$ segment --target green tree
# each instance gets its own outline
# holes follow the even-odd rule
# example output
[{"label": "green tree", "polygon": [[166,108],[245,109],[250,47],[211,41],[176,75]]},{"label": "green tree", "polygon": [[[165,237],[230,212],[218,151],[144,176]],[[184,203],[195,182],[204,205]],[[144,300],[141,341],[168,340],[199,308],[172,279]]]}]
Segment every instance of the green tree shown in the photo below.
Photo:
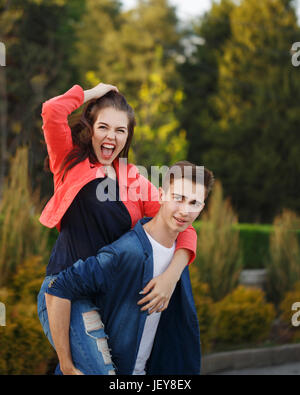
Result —
[{"label": "green tree", "polygon": [[180,108],[182,97],[178,76],[175,67],[175,61],[179,47],[179,40],[180,36],[177,31],[177,20],[174,8],[170,6],[167,0],[140,0],[135,8],[126,12],[120,11],[119,2],[111,0],[100,2],[87,0],[87,6],[83,17],[77,29],[77,51],[73,59],[77,59],[84,86],[93,86],[102,81],[116,85],[134,107],[137,118],[137,125],[130,159],[136,163],[148,167],[152,165],[168,165],[178,159],[184,159],[186,155],[187,145],[184,131],[178,123],[175,113]]},{"label": "green tree", "polygon": [[110,82],[102,69],[102,65],[107,64],[106,53],[105,51],[108,46],[107,41],[110,41],[110,35],[119,30],[122,21],[121,10],[121,2],[117,0],[85,0],[85,6],[82,15],[75,28],[75,50],[72,57],[72,62],[79,72],[79,82],[86,87],[96,85],[101,80],[106,82]]},{"label": "green tree", "polygon": [[183,101],[178,116],[181,127],[187,131],[187,138],[189,142],[188,159],[199,164],[203,164],[203,156],[213,145],[213,129],[216,123],[219,118],[212,99],[218,90],[218,83],[219,67],[218,58],[222,55],[223,51],[224,45],[231,35],[230,14],[234,6],[233,0],[223,0],[218,3],[214,2],[210,10],[204,14],[201,18],[194,20],[192,26],[185,27],[184,33],[186,52],[182,62],[178,64],[177,70],[180,74],[184,95]]},{"label": "green tree", "polygon": [[[134,104],[137,116],[137,126],[135,130],[135,134],[131,158],[136,164],[146,166],[149,170],[151,165],[162,166],[168,166],[179,160],[185,159],[188,147],[186,139],[186,134],[184,130],[179,128],[179,124],[175,116],[176,109],[180,107],[182,98],[182,91],[179,89],[175,92],[167,86],[160,72],[158,67],[157,71],[150,74],[146,82],[141,86]],[[160,55],[161,51],[158,51],[158,64]]]},{"label": "green tree", "polygon": [[231,36],[225,44],[224,51],[218,60],[219,68],[218,88],[213,103],[216,109],[219,119],[211,130],[214,145],[204,156],[204,161],[222,180],[226,195],[231,195],[233,205],[239,214],[240,221],[270,221],[284,207],[300,212],[298,179],[300,174],[300,147],[298,107],[300,98],[299,71],[292,66],[290,50],[292,44],[300,36],[293,2],[285,0],[267,0],[260,2],[253,0],[242,0],[239,6],[233,8],[230,14]]},{"label": "green tree", "polygon": [[83,3],[81,0],[17,0],[5,1],[1,0],[0,5],[0,39],[6,46],[6,67],[1,67],[0,71],[2,79],[1,88],[6,82],[6,89],[1,91],[1,115],[5,114],[6,119],[5,134],[1,141],[2,151],[6,151],[5,158],[1,164],[6,166],[5,175],[7,175],[9,157],[14,155],[18,146],[25,145],[30,146],[29,166],[33,179],[34,186],[41,185],[43,194],[51,193],[50,184],[42,171],[43,159],[46,155],[46,150],[41,150],[41,102],[66,90],[77,79],[75,67],[70,64],[70,55],[74,50],[74,25],[81,15]]},{"label": "green tree", "polygon": [[143,83],[147,83],[149,75],[156,69],[156,53],[158,47],[163,49],[162,57],[163,79],[173,86],[177,87],[174,72],[174,58],[179,41],[179,35],[177,31],[177,18],[174,8],[169,5],[167,0],[139,0],[135,8],[126,12],[120,12],[119,1],[107,0],[103,2],[88,0],[85,14],[77,31],[78,43],[76,47],[82,49],[81,54],[74,56],[75,61],[79,55],[79,64],[86,84],[92,85],[100,80],[116,85],[130,100],[135,99]]}]

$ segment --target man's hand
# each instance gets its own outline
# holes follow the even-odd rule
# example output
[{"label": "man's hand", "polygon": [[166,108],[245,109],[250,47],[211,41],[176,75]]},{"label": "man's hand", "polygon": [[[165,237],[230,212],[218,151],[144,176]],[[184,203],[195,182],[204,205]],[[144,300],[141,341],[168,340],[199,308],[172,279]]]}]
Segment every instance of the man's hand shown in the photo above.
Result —
[{"label": "man's hand", "polygon": [[63,375],[84,375],[80,370],[76,369],[74,365],[72,363],[69,365],[64,365],[64,366],[60,364],[60,368]]},{"label": "man's hand", "polygon": [[141,311],[149,310],[149,314],[152,314],[154,312],[161,312],[167,308],[171,297],[175,288],[178,278],[175,276],[171,276],[167,271],[152,279],[146,286],[141,293],[144,294],[149,294],[138,302],[138,305],[143,305],[141,304],[148,303],[141,308]]}]

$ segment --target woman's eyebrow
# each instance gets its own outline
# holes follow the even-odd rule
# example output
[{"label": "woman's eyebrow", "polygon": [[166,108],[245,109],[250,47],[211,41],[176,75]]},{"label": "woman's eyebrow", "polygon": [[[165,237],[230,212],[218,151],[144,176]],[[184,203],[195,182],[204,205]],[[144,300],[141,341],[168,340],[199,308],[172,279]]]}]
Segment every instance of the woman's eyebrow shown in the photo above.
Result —
[{"label": "woman's eyebrow", "polygon": [[[97,122],[97,125],[103,124],[102,125],[108,126],[110,125],[102,121],[98,121],[100,122]],[[127,131],[127,126],[119,126],[115,128],[119,129],[126,129]]]}]

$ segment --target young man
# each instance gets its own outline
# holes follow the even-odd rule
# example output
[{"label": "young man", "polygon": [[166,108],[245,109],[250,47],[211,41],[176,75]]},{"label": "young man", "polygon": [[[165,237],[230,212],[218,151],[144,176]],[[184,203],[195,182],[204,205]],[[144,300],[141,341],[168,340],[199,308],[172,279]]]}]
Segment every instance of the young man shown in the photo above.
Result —
[{"label": "young man", "polygon": [[56,303],[58,307],[49,318],[50,328],[54,339],[59,337],[59,330],[55,323],[64,317],[64,303],[76,302],[78,298],[95,297],[100,311],[86,311],[77,319],[85,326],[86,334],[95,346],[93,350],[83,347],[83,352],[77,352],[81,345],[72,348],[72,358],[70,351],[68,357],[73,359],[75,367],[84,374],[114,374],[114,369],[106,373],[100,368],[96,371],[88,367],[83,354],[93,353],[95,364],[101,359],[104,365],[112,365],[111,356],[107,347],[107,341],[112,350],[112,359],[118,374],[200,374],[200,335],[196,311],[193,299],[188,267],[183,270],[174,290],[167,309],[162,312],[147,314],[147,305],[140,309],[139,305],[148,302],[147,296],[140,300],[141,291],[151,279],[165,271],[173,256],[177,235],[193,223],[204,207],[204,201],[212,187],[214,181],[213,174],[208,170],[185,161],[177,163],[170,168],[164,179],[163,188],[159,188],[159,200],[161,207],[155,218],[145,218],[139,221],[132,230],[110,245],[101,249],[95,257],[91,257],[84,261],[80,260],[71,267],[59,274],[47,289],[47,304]]}]

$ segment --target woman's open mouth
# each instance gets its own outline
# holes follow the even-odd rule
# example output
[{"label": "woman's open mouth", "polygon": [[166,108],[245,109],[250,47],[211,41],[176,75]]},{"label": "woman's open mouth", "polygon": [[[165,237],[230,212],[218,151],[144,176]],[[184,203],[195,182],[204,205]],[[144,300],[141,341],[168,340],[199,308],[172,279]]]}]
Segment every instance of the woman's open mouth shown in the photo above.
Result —
[{"label": "woman's open mouth", "polygon": [[111,158],[112,157],[116,146],[112,144],[111,144],[106,143],[101,145],[101,153],[103,158],[107,160]]}]

